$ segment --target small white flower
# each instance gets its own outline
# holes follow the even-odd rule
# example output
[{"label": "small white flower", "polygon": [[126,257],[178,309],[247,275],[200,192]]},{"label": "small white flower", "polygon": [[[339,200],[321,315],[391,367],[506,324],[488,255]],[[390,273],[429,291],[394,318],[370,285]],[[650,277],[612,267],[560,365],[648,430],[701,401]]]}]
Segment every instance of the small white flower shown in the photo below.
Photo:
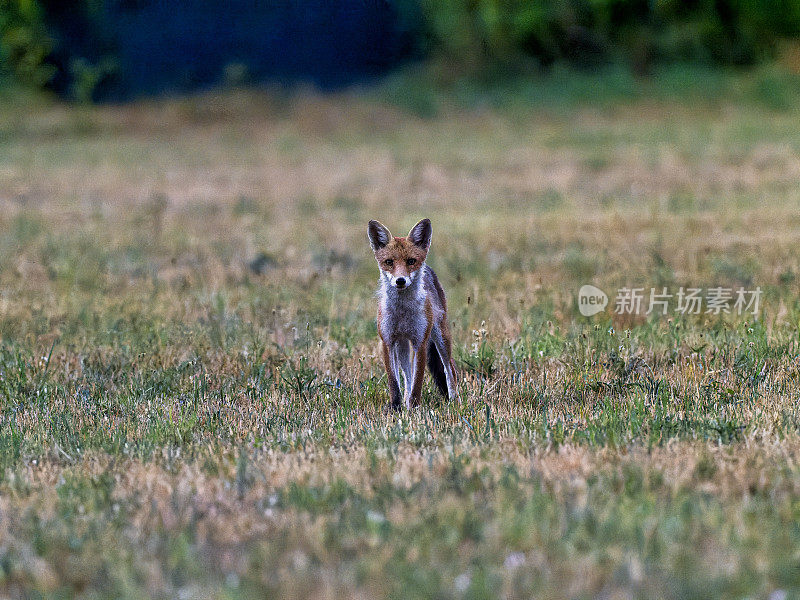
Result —
[{"label": "small white flower", "polygon": [[366,515],[368,521],[375,524],[380,524],[386,521],[385,516],[375,511],[369,510]]},{"label": "small white flower", "polygon": [[524,553],[520,552],[514,552],[507,556],[504,562],[504,566],[506,570],[512,570],[518,568],[524,564],[526,559]]},{"label": "small white flower", "polygon": [[309,562],[308,558],[304,552],[297,550],[291,554],[291,560],[293,567],[297,570],[304,570],[308,566]]},{"label": "small white flower", "polygon": [[455,590],[459,592],[464,592],[468,589],[471,582],[471,575],[466,572],[460,574],[455,578],[454,583]]}]

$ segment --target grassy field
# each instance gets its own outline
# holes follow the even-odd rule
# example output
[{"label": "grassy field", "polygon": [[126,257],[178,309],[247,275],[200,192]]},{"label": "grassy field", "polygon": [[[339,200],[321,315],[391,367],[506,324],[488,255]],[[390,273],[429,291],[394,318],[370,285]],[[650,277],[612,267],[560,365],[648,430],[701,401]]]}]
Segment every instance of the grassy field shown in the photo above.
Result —
[{"label": "grassy field", "polygon": [[[499,598],[800,598],[800,412],[798,408],[800,301],[800,97],[797,80],[768,70],[750,74],[663,78],[651,84],[615,75],[593,80],[561,73],[505,91],[458,88],[441,93],[391,80],[381,89],[327,96],[239,92],[93,108],[70,107],[37,99],[0,99],[0,594],[14,598]],[[366,239],[366,222],[377,217],[399,236],[426,215],[435,228],[429,260],[447,291],[462,388],[459,400],[445,403],[427,383],[420,409],[390,411],[374,320],[377,270]],[[670,307],[669,314],[615,314],[615,294],[622,288],[762,289],[758,313],[682,314]],[[609,293],[610,307],[592,318],[578,313],[577,290],[588,282]]]}]

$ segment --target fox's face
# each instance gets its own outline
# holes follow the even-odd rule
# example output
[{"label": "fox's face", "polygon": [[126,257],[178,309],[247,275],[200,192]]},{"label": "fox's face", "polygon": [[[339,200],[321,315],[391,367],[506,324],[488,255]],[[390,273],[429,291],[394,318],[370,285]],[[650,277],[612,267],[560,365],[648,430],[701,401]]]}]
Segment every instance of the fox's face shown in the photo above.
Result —
[{"label": "fox's face", "polygon": [[431,240],[432,231],[430,219],[423,219],[412,228],[407,237],[393,237],[389,230],[379,222],[374,220],[370,221],[368,227],[368,237],[382,275],[390,285],[399,289],[405,289],[413,283],[418,275],[427,255]]}]

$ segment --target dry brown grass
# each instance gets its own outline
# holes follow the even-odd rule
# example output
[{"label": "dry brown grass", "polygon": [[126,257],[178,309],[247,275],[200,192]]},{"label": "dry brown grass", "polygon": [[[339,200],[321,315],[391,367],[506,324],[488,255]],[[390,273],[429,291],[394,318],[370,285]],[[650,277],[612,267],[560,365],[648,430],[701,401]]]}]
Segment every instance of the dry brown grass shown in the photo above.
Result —
[{"label": "dry brown grass", "polygon": [[[93,596],[496,597],[765,597],[775,590],[800,590],[796,569],[798,473],[797,348],[800,219],[797,215],[800,127],[796,107],[783,112],[724,103],[671,104],[648,100],[606,109],[448,110],[424,120],[379,102],[346,94],[292,98],[245,92],[77,110],[44,102],[31,110],[10,106],[0,116],[0,397],[4,403],[0,433],[0,590],[9,595]],[[390,413],[374,340],[374,269],[364,230],[370,217],[401,231],[426,215],[434,221],[431,260],[447,291],[464,378],[461,400],[443,404],[427,389],[423,408],[410,414]],[[611,293],[621,286],[760,286],[766,293],[759,317],[581,318],[574,303],[578,286],[589,281]]]}]

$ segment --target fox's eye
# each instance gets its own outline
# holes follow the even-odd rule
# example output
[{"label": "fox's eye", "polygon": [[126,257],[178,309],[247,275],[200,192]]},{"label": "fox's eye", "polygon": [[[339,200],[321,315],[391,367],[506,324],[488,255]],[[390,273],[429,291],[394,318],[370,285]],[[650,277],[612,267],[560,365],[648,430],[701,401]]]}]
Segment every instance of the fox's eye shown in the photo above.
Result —
[{"label": "fox's eye", "polygon": [[413,266],[418,261],[414,258],[410,258],[406,260],[407,267],[408,266]]},{"label": "fox's eye", "polygon": [[385,266],[390,267],[392,267],[394,262],[393,259],[386,259],[384,262]]}]

